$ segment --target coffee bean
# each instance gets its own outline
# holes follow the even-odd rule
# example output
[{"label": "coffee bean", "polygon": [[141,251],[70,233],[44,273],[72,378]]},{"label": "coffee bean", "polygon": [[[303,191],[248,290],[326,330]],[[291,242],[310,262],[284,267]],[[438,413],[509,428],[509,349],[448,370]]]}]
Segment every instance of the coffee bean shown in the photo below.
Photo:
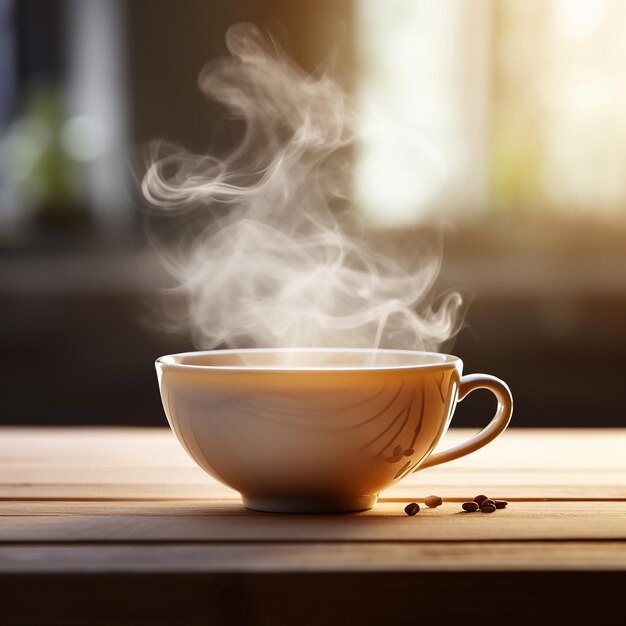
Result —
[{"label": "coffee bean", "polygon": [[494,500],[489,498],[487,498],[480,503],[481,508],[487,505],[491,505],[496,506],[496,504]]},{"label": "coffee bean", "polygon": [[479,509],[479,505],[474,501],[469,501],[471,502],[466,502],[462,504],[462,509],[468,512],[474,512],[478,510]]},{"label": "coffee bean", "polygon": [[431,496],[426,497],[424,502],[426,506],[430,507],[431,508],[435,508],[441,505],[443,501],[441,497],[436,495],[429,495]]},{"label": "coffee bean", "polygon": [[491,513],[496,511],[496,507],[495,504],[483,504],[480,508],[481,512],[486,513]]},{"label": "coffee bean", "polygon": [[508,502],[507,501],[495,500],[495,505],[497,509],[505,509],[508,504]]},{"label": "coffee bean", "polygon": [[405,508],[405,513],[409,516],[413,516],[415,515],[419,512],[420,508],[418,504],[414,502],[408,504]]},{"label": "coffee bean", "polygon": [[473,500],[480,506],[483,502],[483,501],[488,499],[489,498],[485,495],[477,495]]}]

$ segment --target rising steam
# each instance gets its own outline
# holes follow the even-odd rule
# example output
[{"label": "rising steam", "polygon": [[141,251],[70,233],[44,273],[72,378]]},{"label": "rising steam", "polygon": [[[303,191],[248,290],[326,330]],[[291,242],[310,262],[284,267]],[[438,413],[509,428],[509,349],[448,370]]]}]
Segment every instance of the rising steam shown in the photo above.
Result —
[{"label": "rising steam", "polygon": [[195,236],[167,258],[167,264],[187,302],[186,314],[178,319],[180,327],[190,327],[197,348],[211,348],[224,344],[233,347],[382,347],[433,350],[456,332],[460,295],[451,294],[433,309],[426,299],[440,268],[440,254],[421,260],[417,267],[409,267],[367,245],[355,211],[350,205],[350,147],[359,140],[359,123],[349,97],[329,76],[308,76],[250,25],[238,25],[228,30],[226,41],[230,55],[205,66],[198,83],[207,97],[224,105],[233,124],[244,128],[236,147],[224,156],[195,154],[161,143],[153,145],[142,187],[145,197],[158,212],[180,215],[194,223]]}]

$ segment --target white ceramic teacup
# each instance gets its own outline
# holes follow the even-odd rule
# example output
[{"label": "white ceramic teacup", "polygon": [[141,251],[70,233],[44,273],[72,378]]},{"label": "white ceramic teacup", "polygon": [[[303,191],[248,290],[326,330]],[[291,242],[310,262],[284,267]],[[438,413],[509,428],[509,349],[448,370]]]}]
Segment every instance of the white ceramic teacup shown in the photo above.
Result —
[{"label": "white ceramic teacup", "polygon": [[[478,374],[462,376],[462,362],[458,357],[435,353],[397,350],[337,349],[307,349],[222,350],[176,354],[159,358],[156,365],[163,404],[172,430],[195,462],[214,478],[240,492],[245,506],[255,510],[277,512],[334,512],[364,510],[375,505],[379,492],[413,471],[429,467],[469,454],[495,439],[508,425],[512,412],[512,397],[506,384],[493,376]],[[491,390],[499,401],[496,414],[484,429],[464,443],[438,453],[432,453],[449,426],[457,402],[479,387]]]}]

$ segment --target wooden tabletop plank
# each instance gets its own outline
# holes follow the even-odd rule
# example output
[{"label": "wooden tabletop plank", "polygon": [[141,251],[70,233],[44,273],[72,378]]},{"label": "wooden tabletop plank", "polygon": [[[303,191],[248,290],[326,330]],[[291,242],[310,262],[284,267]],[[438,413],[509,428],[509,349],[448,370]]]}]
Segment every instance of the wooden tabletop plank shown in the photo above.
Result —
[{"label": "wooden tabletop plank", "polygon": [[[176,467],[191,468],[202,474],[184,452],[168,428],[102,428],[90,427],[72,428],[58,427],[48,428],[36,427],[28,428],[0,427],[0,467],[10,468],[16,465],[50,468],[58,467],[107,468],[162,468],[165,480],[169,471]],[[626,456],[623,449],[626,444],[626,429],[519,429],[511,428],[496,441],[473,454],[454,462],[468,468],[507,468],[511,471],[518,467],[545,471],[551,469],[626,469]],[[473,430],[451,428],[440,447],[457,444],[472,435]],[[453,463],[437,467],[437,472],[452,468]]]},{"label": "wooden tabletop plank", "polygon": [[462,512],[457,504],[447,504],[436,509],[424,510],[416,517],[408,518],[398,504],[384,503],[369,512],[343,515],[278,515],[248,512],[234,502],[216,506],[209,504],[194,511],[179,511],[168,515],[130,514],[112,507],[88,514],[10,515],[0,518],[0,543],[27,542],[87,542],[100,541],[155,542],[269,542],[341,542],[396,541],[417,542],[565,540],[626,540],[626,502],[578,503],[530,503],[511,504],[507,509],[491,514]]},{"label": "wooden tabletop plank", "polygon": [[[405,502],[381,501],[373,510],[339,515],[292,515],[260,513],[245,509],[240,501],[233,500],[211,501],[182,500],[105,502],[95,501],[37,501],[0,501],[0,521],[7,517],[68,516],[107,516],[114,515],[136,517],[158,517],[162,516],[191,517],[237,516],[276,517],[283,519],[296,519],[300,517],[315,519],[329,518],[333,519],[357,517],[391,517],[401,514],[403,518]],[[517,515],[524,511],[552,510],[561,516],[570,511],[588,510],[604,511],[608,514],[614,510],[621,510],[626,503],[619,501],[578,502],[574,501],[553,502],[549,501],[538,502],[511,501],[505,511],[497,511],[495,515]],[[460,503],[446,500],[442,506],[434,509],[422,506],[419,520],[426,516],[438,516],[444,514],[461,513]]]},{"label": "wooden tabletop plank", "polygon": [[[156,500],[240,500],[237,493],[211,479],[189,459],[168,429],[38,428],[34,429],[2,428],[0,432],[0,500],[25,500],[44,499],[145,501]],[[474,454],[451,463],[411,475],[381,494],[383,500],[402,501],[422,499],[431,493],[440,494],[450,499],[463,500],[482,490],[497,498],[532,500],[626,499],[626,429],[584,430],[512,430],[497,441]],[[444,445],[457,443],[470,435],[472,431],[451,429]]]},{"label": "wooden tabletop plank", "polygon": [[505,542],[461,542],[453,544],[386,542],[328,544],[324,543],[286,544],[157,544],[131,545],[109,544],[0,546],[0,574],[81,573],[105,573],[278,572],[318,572],[453,571],[568,570],[602,571],[626,569],[626,544],[622,542],[564,542],[555,543],[531,542],[512,544]]},{"label": "wooden tabletop plank", "polygon": [[[462,502],[484,492],[497,499],[533,501],[554,500],[588,501],[599,500],[626,500],[626,486],[606,484],[602,481],[587,485],[571,485],[565,477],[560,482],[557,475],[554,484],[528,483],[522,485],[506,481],[501,477],[486,473],[472,476],[460,476],[458,480],[426,480],[416,483],[408,477],[399,484],[381,493],[380,501],[395,501],[399,502],[422,501],[429,494],[440,495],[451,501]],[[239,494],[207,479],[207,485],[178,484],[174,485],[145,484],[115,485],[96,483],[78,484],[13,484],[0,486],[0,501],[40,500],[63,501],[67,500],[96,501],[215,501],[230,500],[236,502],[242,501]]]}]

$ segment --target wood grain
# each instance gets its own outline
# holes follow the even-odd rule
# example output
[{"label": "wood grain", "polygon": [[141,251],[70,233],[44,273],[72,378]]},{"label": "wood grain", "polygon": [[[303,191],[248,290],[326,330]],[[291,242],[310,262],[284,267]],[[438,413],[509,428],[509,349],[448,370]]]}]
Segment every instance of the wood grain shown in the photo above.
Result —
[{"label": "wood grain", "polygon": [[548,544],[544,542],[511,543],[507,542],[410,543],[373,541],[365,544],[349,542],[330,544],[324,542],[251,544],[231,543],[182,545],[178,543],[129,545],[125,544],[38,545],[0,546],[0,575],[8,573],[50,574],[103,573],[181,573],[250,572],[263,573],[307,572],[462,571],[508,571],[512,570],[545,571],[618,571],[626,569],[626,544],[622,542],[603,542],[565,541]]},{"label": "wood grain", "polygon": [[[5,428],[0,431],[0,500],[27,500],[44,499],[149,501],[154,500],[240,500],[237,493],[211,479],[190,460],[168,429],[103,429],[99,428],[25,429]],[[511,430],[490,446],[452,463],[415,473],[381,494],[382,500],[399,501],[422,499],[431,493],[439,493],[452,500],[461,501],[475,495],[474,491],[485,491],[497,498],[540,500],[626,499],[626,437],[620,429],[596,430],[552,430]],[[471,431],[452,429],[442,446],[455,444],[470,436]]]},{"label": "wood grain", "polygon": [[382,541],[424,542],[429,541],[626,540],[626,502],[588,503],[560,503],[518,503],[493,514],[461,512],[458,505],[447,505],[434,510],[422,510],[418,516],[411,518],[405,516],[402,505],[384,504],[369,512],[346,515],[277,515],[248,512],[236,503],[232,506],[208,504],[194,512],[160,515],[122,513],[112,506],[106,515],[93,511],[91,515],[10,515],[3,518],[0,527],[0,542],[73,542],[114,541],[139,542],[172,541],[212,542],[349,541],[355,542]]}]

